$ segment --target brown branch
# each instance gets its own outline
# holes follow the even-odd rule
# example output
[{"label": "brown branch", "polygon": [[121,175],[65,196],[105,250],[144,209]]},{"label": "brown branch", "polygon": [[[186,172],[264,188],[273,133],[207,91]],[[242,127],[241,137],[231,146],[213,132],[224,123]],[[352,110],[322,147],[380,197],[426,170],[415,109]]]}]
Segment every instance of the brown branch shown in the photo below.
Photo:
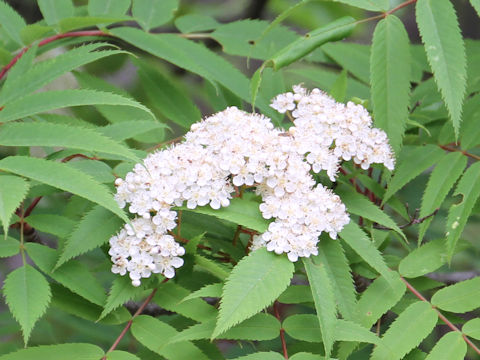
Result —
[{"label": "brown branch", "polygon": [[431,305],[433,309],[437,312],[438,317],[452,330],[461,333],[462,336],[464,340],[472,349],[479,354],[480,354],[480,349],[459,329],[451,322],[434,306],[417,290],[406,280],[401,276],[400,275],[400,279],[404,282],[407,287],[416,297],[422,301],[426,302]]},{"label": "brown branch", "polygon": [[[398,226],[398,227],[402,229],[413,225],[419,224],[423,222],[429,218],[434,216],[438,213],[439,209],[438,207],[434,212],[428,215],[421,218],[417,218],[418,209],[416,209],[413,218],[412,216],[410,220],[408,223]],[[377,224],[373,226],[375,229],[384,230],[393,230],[392,228],[386,227]]]},{"label": "brown branch", "polygon": [[[284,336],[285,331],[283,327],[281,328],[280,329],[280,339],[281,339],[283,355],[285,359],[289,359],[288,355],[287,344],[286,346],[285,334]],[[282,320],[279,311],[279,305],[278,301],[275,301],[273,305],[273,308],[275,316],[281,324]]]},{"label": "brown branch", "polygon": [[476,160],[480,160],[480,156],[473,154],[469,153],[466,151],[456,148],[451,147],[446,145],[437,145],[444,150],[451,152],[459,152],[466,156]]},{"label": "brown branch", "polygon": [[[111,352],[116,349],[118,345],[130,328],[133,322],[134,318],[141,314],[145,308],[147,306],[154,296],[157,290],[157,288],[155,288],[134,314],[130,320],[129,320],[124,328],[120,334],[107,352],[107,353]],[[106,360],[107,359],[106,354],[102,359],[102,360]],[[165,280],[168,281],[168,279]]]}]

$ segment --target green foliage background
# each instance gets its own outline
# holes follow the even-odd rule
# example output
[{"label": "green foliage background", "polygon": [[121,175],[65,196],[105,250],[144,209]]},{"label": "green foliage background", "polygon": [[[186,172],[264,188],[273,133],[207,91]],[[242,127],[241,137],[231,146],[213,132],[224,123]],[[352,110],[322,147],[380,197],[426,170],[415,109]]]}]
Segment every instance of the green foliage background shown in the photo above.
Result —
[{"label": "green foliage background", "polygon": [[[480,192],[480,41],[463,36],[479,33],[480,1],[421,0],[255,1],[101,0],[77,1],[66,0],[0,1],[0,221],[2,226],[0,276],[4,303],[0,303],[0,360],[65,359],[277,359],[309,360],[320,359],[476,359],[480,354],[479,202]],[[268,225],[258,210],[258,199],[247,192],[233,201],[230,207],[216,211],[209,208],[182,209],[181,237],[188,240],[184,265],[170,282],[155,276],[134,289],[128,278],[111,274],[107,240],[129,219],[113,199],[115,177],[122,177],[148,153],[168,145],[203,117],[233,105],[251,112],[252,106],[272,119],[277,126],[289,126],[289,121],[269,107],[270,98],[299,83],[329,92],[337,101],[362,103],[372,114],[376,126],[385,130],[396,154],[396,169],[391,173],[376,165],[366,172],[347,162],[335,185],[322,175],[320,181],[335,188],[353,218],[335,240],[322,236],[318,255],[295,263],[262,249],[245,256],[252,232],[264,232]],[[466,25],[459,28],[457,10]]]}]

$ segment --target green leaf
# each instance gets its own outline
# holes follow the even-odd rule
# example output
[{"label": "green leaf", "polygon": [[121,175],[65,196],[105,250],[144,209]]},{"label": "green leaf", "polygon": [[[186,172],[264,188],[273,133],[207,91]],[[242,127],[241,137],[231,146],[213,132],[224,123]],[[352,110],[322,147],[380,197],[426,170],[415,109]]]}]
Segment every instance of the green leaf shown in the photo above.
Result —
[{"label": "green leaf", "polygon": [[400,160],[392,178],[389,183],[388,187],[383,199],[382,204],[385,204],[390,197],[412,180],[441,159],[444,155],[444,151],[437,146],[433,145],[426,145],[412,148],[405,146],[400,156]]},{"label": "green leaf", "polygon": [[101,152],[120,156],[135,161],[139,161],[138,157],[128,148],[92,129],[83,128],[60,124],[33,122],[18,122],[3,125],[0,135],[0,145],[7,146],[40,146],[63,147],[95,152]]},{"label": "green leaf", "polygon": [[1,91],[3,91],[4,88],[15,84],[16,80],[31,67],[36,55],[38,49],[38,45],[33,45],[25,52],[9,71]]},{"label": "green leaf", "polygon": [[[73,161],[67,163],[69,166],[81,171],[89,175],[96,180],[101,183],[114,183],[115,177],[112,173],[112,169],[106,163],[101,161],[95,160],[82,159],[82,160]],[[105,153],[101,153],[102,157]]]},{"label": "green leaf", "polygon": [[297,353],[296,353],[292,356],[288,358],[291,360],[322,360],[326,359],[322,356],[321,355],[304,352],[299,352]]},{"label": "green leaf", "polygon": [[39,231],[47,233],[52,234],[62,239],[66,238],[71,232],[74,226],[75,222],[69,218],[60,215],[50,214],[32,214],[25,219],[28,224],[32,227]]},{"label": "green leaf", "polygon": [[380,317],[394,306],[403,296],[406,290],[406,286],[397,275],[394,282],[389,282],[383,277],[377,278],[362,294],[358,302],[357,309],[358,323],[367,328],[370,328]]},{"label": "green leaf", "polygon": [[20,45],[24,44],[20,36],[20,32],[26,25],[25,21],[11,6],[4,2],[0,0],[0,23],[2,27],[10,38]]},{"label": "green leaf", "polygon": [[470,3],[472,6],[476,11],[479,17],[480,15],[480,0],[470,0]]},{"label": "green leaf", "polygon": [[139,70],[138,74],[147,95],[155,106],[165,117],[188,130],[192,124],[201,120],[202,115],[190,98],[186,96],[185,92],[180,90],[159,72],[152,67],[143,62],[134,62],[139,66]]},{"label": "green leaf", "polygon": [[[97,321],[102,311],[102,307],[94,304],[77,295],[58,283],[51,283],[52,299],[51,306],[55,308],[83,319],[93,322]],[[124,323],[131,319],[131,315],[126,308],[119,308],[101,321],[101,323],[114,325]]]},{"label": "green leaf", "polygon": [[114,16],[124,15],[130,7],[131,0],[88,0],[88,11],[89,15],[94,16],[99,16],[103,15]]},{"label": "green leaf", "polygon": [[363,9],[371,11],[385,11],[389,9],[389,4],[390,6],[389,0],[334,0],[334,1],[343,3]]},{"label": "green leaf", "polygon": [[325,265],[319,256],[302,259],[305,268],[312,293],[317,314],[318,321],[320,325],[325,352],[327,358],[330,356],[335,338],[334,332],[337,312],[334,293]]},{"label": "green leaf", "polygon": [[[233,93],[246,101],[250,101],[249,82],[247,78],[237,69],[224,59],[201,45],[173,34],[150,34],[146,33],[141,30],[128,27],[111,29],[111,33],[141,49],[178,66],[201,76],[211,82],[217,82],[225,87]],[[259,106],[266,114],[273,113],[266,101],[262,99],[259,103]]]},{"label": "green leaf", "polygon": [[178,285],[170,282],[161,285],[153,300],[157,304],[163,308],[199,322],[207,321],[211,319],[215,318],[217,312],[215,308],[201,299],[197,298],[189,300],[184,300],[189,293],[188,290]]},{"label": "green leaf", "polygon": [[114,310],[128,301],[134,299],[138,297],[145,292],[142,287],[133,287],[131,280],[127,275],[122,277],[118,276],[113,282],[105,303],[104,309],[100,315],[99,320],[103,319],[106,316]]},{"label": "green leaf", "polygon": [[288,260],[286,256],[280,256],[267,251],[264,247],[253,252],[239,261],[230,274],[224,286],[218,320],[211,338],[215,338],[233,326],[257,313],[272,303],[286,288],[289,285],[294,269],[293,263]]},{"label": "green leaf", "polygon": [[339,311],[345,319],[353,320],[354,318],[356,305],[356,293],[351,273],[351,270],[343,249],[339,241],[331,239],[325,235],[321,240],[318,246],[318,258],[322,263],[324,265],[332,286]]},{"label": "green leaf", "polygon": [[22,40],[25,45],[29,45],[38,40],[44,38],[47,33],[53,33],[55,27],[51,26],[42,25],[38,23],[33,23],[35,24],[30,24],[24,27],[20,32],[20,36]]},{"label": "green leaf", "polygon": [[480,163],[475,163],[466,170],[456,187],[454,194],[454,196],[461,195],[461,201],[452,205],[449,210],[446,227],[446,240],[448,259],[450,262],[455,250],[455,248],[475,204],[480,195]]},{"label": "green leaf", "polygon": [[59,91],[51,91],[36,93],[24,96],[7,104],[4,109],[0,112],[0,122],[6,122],[23,118],[29,116],[48,111],[67,107],[91,105],[106,105],[127,106],[141,109],[155,120],[153,113],[147,108],[141,104],[135,101],[115,94],[91,90],[77,89],[68,89]]},{"label": "green leaf", "polygon": [[54,162],[38,158],[33,158],[22,156],[11,156],[0,160],[0,169],[20,175],[72,193],[87,199],[108,209],[128,223],[128,218],[118,206],[108,188],[93,179],[80,171],[68,166],[67,164]]},{"label": "green leaf", "polygon": [[119,218],[104,208],[99,206],[96,206],[85,215],[77,224],[73,232],[71,232],[64,245],[62,253],[55,267],[57,268],[64,263],[72,258],[102,245],[108,241],[119,229],[123,223]]},{"label": "green leaf", "polygon": [[325,26],[312,31],[279,51],[271,58],[267,61],[276,70],[286,66],[300,59],[322,45],[328,42],[340,40],[349,35],[353,30],[355,26],[355,20],[350,17],[343,17],[332,22]]},{"label": "green leaf", "polygon": [[408,116],[410,81],[409,76],[404,75],[410,73],[410,66],[409,39],[403,23],[394,15],[389,15],[379,22],[376,27],[373,35],[370,66],[374,122],[375,126],[384,130],[388,135],[390,144],[397,155],[400,150]]},{"label": "green leaf", "polygon": [[40,270],[73,292],[79,295],[93,303],[102,306],[106,298],[105,291],[99,282],[83,263],[76,261],[72,261],[63,265],[54,271],[53,269],[57,260],[57,251],[46,246],[34,243],[28,243],[25,245],[28,254]]},{"label": "green leaf", "polygon": [[173,19],[174,13],[177,9],[179,5],[179,0],[133,0],[132,13],[133,16],[145,31],[149,31],[150,29],[158,27],[168,22]]},{"label": "green leaf", "polygon": [[198,254],[195,254],[195,264],[207,271],[219,279],[223,281],[224,280],[228,277],[230,273],[229,268],[228,268],[224,266],[220,263],[216,261],[211,260]]},{"label": "green leaf", "polygon": [[431,299],[432,304],[441,309],[449,312],[462,313],[474,310],[480,306],[480,277],[475,277],[475,278],[459,282],[453,285],[444,288],[436,292]]},{"label": "green leaf", "polygon": [[221,219],[226,220],[253,230],[263,233],[268,229],[269,221],[263,218],[259,209],[259,203],[244,195],[244,198],[235,198],[230,201],[230,205],[228,207],[224,207],[217,210],[213,209],[209,206],[198,207],[194,209],[188,209],[186,206],[179,208],[181,210],[213,216]]},{"label": "green leaf", "polygon": [[460,133],[460,141],[462,149],[466,150],[470,149],[474,147],[480,143],[480,130],[478,126],[477,127],[480,117],[480,94],[476,94],[466,100],[463,110],[461,130]]},{"label": "green leaf", "polygon": [[[370,46],[348,42],[337,42],[333,43],[328,43],[322,46],[321,50],[343,68],[361,81],[366,84],[370,84],[370,65],[371,51]],[[360,96],[360,93],[355,95]]]},{"label": "green leaf", "polygon": [[[30,187],[28,182],[21,178],[16,176],[2,175],[0,178],[0,221],[2,222],[4,233],[4,238],[6,239],[12,215],[19,206],[27,194],[29,187]],[[0,137],[3,133],[3,126],[0,135]]]},{"label": "green leaf", "polygon": [[37,90],[64,74],[88,63],[113,55],[124,53],[126,51],[109,49],[107,50],[97,50],[101,47],[112,46],[105,43],[95,43],[77,47],[53,58],[37,63],[32,67],[26,70],[16,78],[15,82],[7,82],[0,92],[0,104],[7,104],[12,101],[24,96]]},{"label": "green leaf", "polygon": [[152,131],[152,130],[166,128],[167,125],[159,122],[149,121],[139,121],[124,121],[117,123],[98,128],[97,127],[97,131],[106,136],[116,141],[121,141],[132,138],[139,135]]},{"label": "green leaf", "polygon": [[470,320],[463,325],[462,330],[463,333],[470,337],[480,340],[480,318],[477,318]]},{"label": "green leaf", "polygon": [[256,19],[244,19],[217,26],[215,31],[211,33],[211,37],[221,44],[224,52],[228,54],[242,56],[248,56],[252,58],[266,60],[273,56],[282,49],[298,39],[298,35],[294,32],[285,27],[281,26],[276,27],[263,37],[259,38],[259,34],[263,33],[269,26],[269,22]]},{"label": "green leaf", "polygon": [[451,331],[444,335],[435,345],[425,360],[463,360],[467,352],[467,345],[462,337],[461,333],[457,331]]},{"label": "green leaf", "polygon": [[182,300],[182,302],[188,300],[201,297],[213,297],[220,298],[221,296],[223,285],[222,283],[214,283],[216,284],[211,284],[203,286],[203,287],[198,290],[193,292],[187,296]]},{"label": "green leaf", "polygon": [[[422,218],[433,213],[437,209],[440,207],[452,187],[463,172],[467,163],[467,157],[459,152],[452,152],[443,157],[435,167],[431,174],[423,196],[419,217]],[[420,224],[418,243],[420,244],[427,229],[432,219],[430,218]]]},{"label": "green leaf", "polygon": [[446,263],[448,258],[444,238],[431,241],[414,250],[405,257],[402,260],[399,265],[399,273],[403,276],[410,278],[413,278],[421,276],[436,270]]},{"label": "green leaf", "polygon": [[338,235],[369,265],[382,275],[389,281],[393,281],[394,278],[391,271],[388,269],[382,256],[373,243],[359,226],[351,220]]},{"label": "green leaf", "polygon": [[416,18],[418,26],[427,55],[428,60],[433,72],[435,80],[444,100],[454,126],[456,136],[457,137],[461,119],[462,105],[465,93],[466,85],[466,57],[463,39],[460,31],[454,7],[449,0],[419,0],[416,4]]},{"label": "green leaf", "polygon": [[373,360],[400,360],[411,350],[418,346],[426,336],[428,336],[434,328],[438,319],[436,311],[431,306],[428,302],[419,301],[411,305],[397,317],[397,318],[390,326],[382,338],[381,342],[374,350],[370,359]]},{"label": "green leaf", "polygon": [[[274,316],[267,314],[259,313],[224,332],[218,337],[219,339],[236,340],[245,340],[258,341],[271,340],[277,338],[280,332],[280,323]],[[205,339],[209,339],[210,338],[215,327],[215,319],[213,319],[203,323],[194,325],[181,332],[171,339],[169,343]]]},{"label": "green leaf", "polygon": [[309,286],[305,285],[291,285],[277,298],[280,303],[288,304],[313,303],[313,299],[311,291]]},{"label": "green leaf", "polygon": [[56,0],[38,0],[37,2],[41,12],[46,21],[48,25],[55,25],[59,23],[62,19],[74,16],[74,7],[71,0],[64,0],[60,1]]},{"label": "green leaf", "polygon": [[347,72],[345,69],[343,69],[333,84],[329,92],[332,97],[338,102],[344,102],[346,95],[347,87],[347,83],[348,79]]},{"label": "green leaf", "polygon": [[283,356],[276,352],[258,352],[247,355],[235,358],[232,360],[284,360]]},{"label": "green leaf", "polygon": [[149,349],[169,360],[183,360],[188,359],[209,360],[204,353],[196,346],[192,343],[187,341],[172,344],[168,344],[169,340],[179,333],[171,326],[161,321],[150,316],[140,315],[134,319],[131,329],[133,336],[142,344]]},{"label": "green leaf", "polygon": [[282,323],[282,327],[289,336],[297,340],[319,343],[322,342],[322,334],[317,316],[312,314],[295,314],[287,317]]},{"label": "green leaf", "polygon": [[215,19],[209,16],[200,14],[192,14],[194,13],[181,16],[175,19],[175,26],[183,33],[189,33],[201,31],[206,31],[215,29],[216,27],[220,25]]},{"label": "green leaf", "polygon": [[250,81],[250,89],[252,109],[255,109],[256,101],[260,87],[262,80],[262,73],[264,69],[264,65],[261,65],[255,72],[252,76],[251,80]]},{"label": "green leaf", "polygon": [[341,186],[334,191],[341,197],[343,203],[346,205],[348,212],[365,218],[396,231],[404,239],[406,239],[405,235],[395,222],[384,212],[376,205],[369,200],[363,195],[353,191],[349,187]]},{"label": "green leaf", "polygon": [[0,360],[38,360],[42,359],[55,360],[63,360],[67,359],[72,360],[97,360],[104,355],[104,351],[97,346],[90,344],[75,343],[73,344],[43,345],[20,350],[6,355],[0,356]]},{"label": "green leaf", "polygon": [[140,360],[140,358],[128,352],[119,350],[114,350],[114,351],[107,353],[106,359],[109,360]]},{"label": "green leaf", "polygon": [[5,239],[0,239],[0,258],[3,258],[13,256],[19,253],[20,251],[20,243],[19,241],[15,239],[10,237],[6,237]]},{"label": "green leaf", "polygon": [[358,324],[351,321],[341,319],[337,319],[335,327],[335,341],[345,341],[366,342],[376,344],[380,343],[380,339],[372,332],[368,329]]},{"label": "green leaf", "polygon": [[63,33],[71,31],[77,29],[95,26],[99,27],[103,27],[114,23],[126,21],[131,20],[131,18],[127,16],[110,16],[107,15],[103,16],[79,16],[71,17],[63,19],[59,22],[60,30]]},{"label": "green leaf", "polygon": [[27,344],[29,338],[32,330],[36,322],[45,312],[50,301],[51,294],[49,285],[47,281],[36,269],[26,263],[25,265],[16,269],[7,275],[4,283],[3,290],[7,304],[11,312],[20,325],[22,329],[25,344]]}]

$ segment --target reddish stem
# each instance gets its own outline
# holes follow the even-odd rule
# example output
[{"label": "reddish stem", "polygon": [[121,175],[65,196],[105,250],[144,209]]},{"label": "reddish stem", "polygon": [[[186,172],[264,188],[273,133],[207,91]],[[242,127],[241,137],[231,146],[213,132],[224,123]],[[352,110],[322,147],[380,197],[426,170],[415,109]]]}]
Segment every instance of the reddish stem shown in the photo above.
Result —
[{"label": "reddish stem", "polygon": [[[288,354],[286,342],[284,334],[285,332],[284,328],[282,327],[280,330],[280,337],[282,345],[282,349],[283,353],[285,359],[289,359]],[[282,320],[279,312],[278,305],[278,301],[275,301],[273,305],[274,312],[275,316],[279,321],[280,323]]]},{"label": "reddish stem", "polygon": [[[432,305],[432,308],[436,311],[439,318],[445,322],[445,323],[451,330],[456,331],[461,333],[463,338],[468,345],[472,348],[479,354],[480,354],[480,349],[464,334],[439,311],[436,307]],[[416,297],[422,301],[429,303],[431,305],[429,301],[417,290],[406,280],[401,276],[401,280],[404,282],[407,287]]]},{"label": "reddish stem", "polygon": [[[133,322],[134,318],[141,314],[145,308],[152,299],[156,293],[157,289],[154,289],[152,292],[142,304],[134,314],[132,317],[128,322],[120,334],[107,352],[107,353],[111,352],[116,349],[116,348],[122,339],[128,331],[130,328]],[[102,360],[106,360],[106,354],[102,359]]]},{"label": "reddish stem", "polygon": [[480,160],[480,156],[479,156],[469,153],[466,151],[460,149],[449,147],[451,146],[443,145],[437,145],[441,148],[447,151],[452,152],[460,152],[464,155],[473,159],[478,160],[476,161]]},{"label": "reddish stem", "polygon": [[393,13],[401,9],[402,8],[414,3],[416,3],[417,0],[409,0],[405,2],[400,4],[396,7],[386,12],[385,15],[388,15]]},{"label": "reddish stem", "polygon": [[42,198],[42,196],[38,196],[40,197],[35,198],[29,206],[25,212],[23,218],[28,217],[37,205]]},{"label": "reddish stem", "polygon": [[[57,40],[64,38],[76,37],[99,36],[111,36],[111,35],[102,31],[98,30],[93,30],[91,31],[83,31],[71,32],[62,34],[58,34],[44,39],[39,42],[38,45],[40,47]],[[8,64],[4,66],[0,72],[0,81],[5,75],[15,64],[24,54],[30,47],[29,46],[22,49]]]}]

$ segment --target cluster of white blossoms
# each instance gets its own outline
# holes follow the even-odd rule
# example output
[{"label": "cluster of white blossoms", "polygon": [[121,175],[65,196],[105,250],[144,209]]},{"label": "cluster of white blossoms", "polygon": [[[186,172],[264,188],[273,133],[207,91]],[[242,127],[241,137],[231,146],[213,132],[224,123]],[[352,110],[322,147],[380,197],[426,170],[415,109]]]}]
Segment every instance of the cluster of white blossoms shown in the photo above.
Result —
[{"label": "cluster of white blossoms", "polygon": [[113,263],[112,271],[124,275],[128,271],[133,284],[139,286],[141,278],[149,277],[153,273],[160,273],[169,278],[175,276],[174,268],[181,267],[184,250],[169,233],[176,227],[176,213],[172,207],[185,205],[190,209],[207,205],[215,209],[228,206],[236,187],[253,186],[262,199],[259,209],[265,219],[272,219],[267,231],[253,238],[252,250],[262,246],[278,254],[286,253],[291,261],[317,254],[318,235],[326,231],[333,239],[350,220],[345,207],[337,195],[313,179],[311,172],[317,173],[324,169],[333,182],[338,171],[340,160],[352,160],[366,170],[372,163],[382,163],[391,170],[394,164],[391,150],[385,132],[371,127],[371,117],[361,105],[338,103],[326,94],[317,89],[309,93],[302,86],[295,86],[292,92],[276,96],[271,106],[282,113],[290,110],[295,124],[287,131],[275,128],[269,119],[259,114],[250,114],[233,107],[227,109],[193,125],[182,143],[151,154],[122,179],[116,179],[117,193],[115,198],[122,208],[128,203],[128,211],[138,216],[118,234],[110,239],[110,253]]}]

